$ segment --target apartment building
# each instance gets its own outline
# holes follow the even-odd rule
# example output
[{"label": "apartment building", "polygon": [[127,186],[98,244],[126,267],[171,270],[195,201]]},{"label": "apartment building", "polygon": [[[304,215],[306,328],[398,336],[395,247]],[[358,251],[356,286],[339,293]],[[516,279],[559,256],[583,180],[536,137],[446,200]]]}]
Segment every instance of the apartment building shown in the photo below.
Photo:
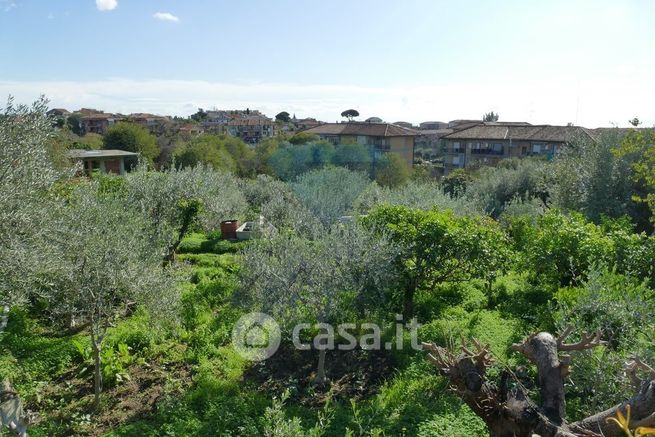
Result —
[{"label": "apartment building", "polygon": [[259,111],[247,109],[245,110],[221,110],[207,111],[206,116],[201,123],[202,128],[208,132],[223,134],[228,134],[243,139],[246,143],[254,144],[266,138],[274,136],[274,125],[273,120],[267,117]]},{"label": "apartment building", "polygon": [[106,133],[107,129],[125,118],[123,116],[114,114],[98,112],[80,116],[80,125],[82,134],[93,133],[103,135]]},{"label": "apartment building", "polygon": [[328,123],[302,131],[304,132],[316,134],[322,139],[335,144],[356,143],[373,146],[378,158],[382,153],[391,152],[398,153],[406,162],[411,167],[414,161],[414,145],[415,139],[418,134],[416,130],[403,127],[387,123],[346,122],[342,123]]},{"label": "apartment building", "polygon": [[573,126],[532,125],[522,122],[485,122],[460,130],[456,131],[443,137],[446,148],[446,153],[444,165],[446,174],[454,169],[482,165],[495,165],[501,160],[513,157],[544,156],[550,159],[562,148],[577,138],[587,138],[594,139],[590,131],[582,127]]}]

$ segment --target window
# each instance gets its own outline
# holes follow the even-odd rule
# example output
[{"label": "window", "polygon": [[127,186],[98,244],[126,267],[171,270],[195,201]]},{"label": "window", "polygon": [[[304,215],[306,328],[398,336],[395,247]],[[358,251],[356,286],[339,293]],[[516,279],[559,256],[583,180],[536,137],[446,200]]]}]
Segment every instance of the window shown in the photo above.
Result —
[{"label": "window", "polygon": [[459,142],[453,142],[452,145],[452,151],[456,153],[459,153],[461,150],[461,143]]},{"label": "window", "polygon": [[460,165],[460,156],[454,156],[452,160],[452,164],[458,166]]}]

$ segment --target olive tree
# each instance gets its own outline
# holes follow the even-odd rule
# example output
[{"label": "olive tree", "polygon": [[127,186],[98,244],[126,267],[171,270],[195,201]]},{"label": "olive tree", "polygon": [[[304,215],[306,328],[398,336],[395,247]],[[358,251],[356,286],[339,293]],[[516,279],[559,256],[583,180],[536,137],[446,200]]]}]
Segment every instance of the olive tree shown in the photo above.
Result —
[{"label": "olive tree", "polygon": [[[292,234],[282,234],[272,239],[260,241],[248,247],[244,253],[241,283],[241,293],[248,306],[270,314],[287,329],[299,322],[333,323],[349,316],[370,314],[381,307],[387,287],[393,282],[394,276],[392,247],[386,238],[376,237],[356,224],[336,226],[317,240],[312,241],[300,238]],[[325,379],[326,347],[319,347],[319,359],[315,381],[321,384]],[[322,336],[329,335],[321,328]]]},{"label": "olive tree", "polygon": [[450,209],[457,215],[475,215],[481,212],[477,205],[467,199],[459,197],[454,197],[444,192],[439,184],[429,181],[414,180],[398,187],[382,187],[375,183],[371,184],[363,191],[354,204],[354,209],[361,214],[365,214],[378,205],[385,204],[404,206],[424,210],[438,209],[443,210]]},{"label": "olive tree", "polygon": [[290,184],[292,189],[301,201],[320,221],[323,225],[329,228],[339,217],[351,211],[355,201],[363,190],[371,183],[366,174],[354,172],[344,168],[337,167],[311,171],[302,175],[294,182]]},{"label": "olive tree", "polygon": [[248,203],[248,214],[252,216],[261,215],[266,221],[274,226],[277,230],[282,231],[290,230],[303,237],[312,239],[317,237],[324,230],[317,218],[305,207],[287,184],[266,175],[258,175],[256,179],[252,180],[245,179],[240,181],[242,191]]},{"label": "olive tree", "polygon": [[139,170],[128,175],[126,191],[127,203],[150,218],[157,239],[164,241],[167,247],[166,257],[170,260],[174,258],[177,248],[186,234],[197,224],[206,230],[216,229],[222,220],[228,220],[236,218],[244,212],[247,205],[236,178],[230,174],[214,170],[207,166],[199,165],[192,168],[177,169],[173,168],[158,172],[148,171],[142,166]]},{"label": "olive tree", "polygon": [[153,243],[147,232],[148,222],[138,211],[129,210],[117,196],[99,196],[94,186],[78,188],[71,196],[70,204],[59,212],[51,241],[56,254],[43,273],[48,282],[42,289],[49,304],[49,312],[55,320],[61,322],[73,317],[76,323],[88,324],[95,366],[94,383],[94,406],[98,408],[102,389],[101,354],[107,329],[133,305],[143,305],[153,314],[162,315],[175,307],[176,297],[174,284],[168,271],[163,268],[161,260],[166,247]]},{"label": "olive tree", "polygon": [[554,181],[552,188],[553,205],[561,209],[581,212],[590,220],[599,223],[602,216],[617,217],[628,214],[643,228],[648,225],[648,212],[645,205],[633,202],[632,197],[636,195],[641,196],[644,190],[633,179],[632,159],[630,155],[622,155],[615,153],[615,149],[622,144],[622,136],[619,130],[602,133],[594,142],[588,138],[578,138],[571,146],[564,149],[556,156],[553,167]]},{"label": "olive tree", "polygon": [[33,287],[38,277],[38,271],[42,263],[48,258],[39,244],[46,240],[52,228],[49,211],[55,208],[56,204],[49,192],[57,180],[73,175],[68,171],[59,171],[53,166],[48,153],[48,144],[53,134],[51,122],[46,115],[47,101],[42,98],[30,106],[14,104],[11,98],[0,116],[0,305],[10,305],[20,302]]},{"label": "olive tree", "polygon": [[546,206],[549,196],[549,189],[555,183],[550,178],[549,163],[540,160],[526,159],[512,159],[504,162],[495,167],[484,167],[476,174],[474,179],[467,185],[464,197],[474,203],[488,215],[498,219],[510,202],[525,201],[536,199]]}]

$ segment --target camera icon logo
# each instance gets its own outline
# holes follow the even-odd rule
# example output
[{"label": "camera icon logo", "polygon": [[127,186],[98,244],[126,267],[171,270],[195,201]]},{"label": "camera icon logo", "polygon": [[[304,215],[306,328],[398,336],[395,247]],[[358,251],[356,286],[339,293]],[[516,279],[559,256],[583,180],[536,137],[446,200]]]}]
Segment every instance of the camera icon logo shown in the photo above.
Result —
[{"label": "camera icon logo", "polygon": [[257,312],[253,312],[244,315],[237,321],[232,331],[232,344],[236,351],[243,357],[251,361],[262,361],[267,359],[273,355],[277,350],[280,344],[281,338],[281,334],[279,326],[275,320],[270,316],[264,313]]}]

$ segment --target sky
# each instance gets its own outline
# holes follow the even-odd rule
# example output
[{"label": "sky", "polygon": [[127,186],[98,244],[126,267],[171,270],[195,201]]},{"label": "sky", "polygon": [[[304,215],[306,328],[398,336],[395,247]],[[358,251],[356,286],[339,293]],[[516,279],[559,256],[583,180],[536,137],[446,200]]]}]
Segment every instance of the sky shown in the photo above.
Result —
[{"label": "sky", "polygon": [[466,119],[478,119],[487,111],[499,112],[501,121],[526,121],[537,124],[565,124],[569,122],[589,127],[625,125],[637,115],[645,126],[655,125],[655,0],[448,1],[428,0],[231,0],[0,0],[0,100],[10,95],[27,104],[45,93],[53,107],[72,109],[90,107],[113,112],[150,112],[159,114],[188,115],[199,109],[258,109],[271,116],[284,110],[299,117],[313,117],[326,121],[336,121],[344,109],[356,108],[364,119],[375,115],[389,122]]}]

